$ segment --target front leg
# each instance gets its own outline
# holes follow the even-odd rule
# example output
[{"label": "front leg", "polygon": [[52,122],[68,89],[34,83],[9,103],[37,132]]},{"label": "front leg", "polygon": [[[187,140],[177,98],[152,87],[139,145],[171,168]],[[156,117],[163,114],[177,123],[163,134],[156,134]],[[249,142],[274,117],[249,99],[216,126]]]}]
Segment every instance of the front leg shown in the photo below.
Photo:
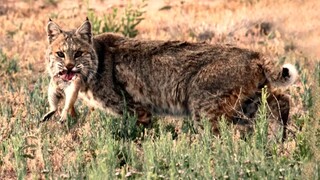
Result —
[{"label": "front leg", "polygon": [[64,108],[63,108],[59,122],[62,123],[66,121],[68,117],[68,112],[70,112],[71,116],[75,117],[76,116],[75,112],[74,105],[78,97],[78,95],[80,88],[80,79],[76,78],[78,79],[76,79],[70,83],[70,85],[66,87],[64,91],[65,93],[65,101]]},{"label": "front leg", "polygon": [[152,115],[148,109],[141,107],[137,107],[136,109],[135,107],[135,112],[137,116],[138,120],[137,119],[138,124],[141,124],[145,126],[149,125],[151,122]]},{"label": "front leg", "polygon": [[128,113],[132,116],[136,116],[137,118],[137,124],[140,124],[144,126],[148,126],[151,122],[152,118],[152,114],[149,109],[145,106],[144,106],[139,103],[133,102],[134,101],[129,101],[128,105],[127,103]]},{"label": "front leg", "polygon": [[48,98],[50,109],[50,111],[44,115],[42,119],[41,118],[41,122],[47,121],[48,120],[54,115],[57,110],[59,101],[60,100],[62,96],[61,93],[58,88],[51,79],[48,89]]}]

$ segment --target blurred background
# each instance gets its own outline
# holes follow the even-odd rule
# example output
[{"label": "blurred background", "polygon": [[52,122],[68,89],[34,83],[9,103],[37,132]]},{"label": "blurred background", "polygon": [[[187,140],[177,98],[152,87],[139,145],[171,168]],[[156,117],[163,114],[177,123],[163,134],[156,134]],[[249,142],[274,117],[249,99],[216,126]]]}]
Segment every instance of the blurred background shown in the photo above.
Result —
[{"label": "blurred background", "polygon": [[[94,24],[96,33],[115,30],[116,26],[135,25],[131,30],[137,30],[138,38],[148,39],[206,41],[212,43],[218,42],[235,44],[250,48],[270,48],[274,52],[280,54],[290,51],[299,50],[312,57],[319,57],[320,53],[319,43],[320,27],[320,20],[319,16],[320,2],[316,0],[242,0],[136,0],[129,1],[119,0],[80,0],[76,1],[66,0],[3,0],[0,6],[1,38],[0,47],[10,55],[19,53],[22,58],[41,59],[39,51],[35,52],[31,49],[44,50],[45,34],[44,28],[49,17],[58,23],[65,29],[78,27],[87,15]],[[105,28],[105,24],[111,27]]]}]

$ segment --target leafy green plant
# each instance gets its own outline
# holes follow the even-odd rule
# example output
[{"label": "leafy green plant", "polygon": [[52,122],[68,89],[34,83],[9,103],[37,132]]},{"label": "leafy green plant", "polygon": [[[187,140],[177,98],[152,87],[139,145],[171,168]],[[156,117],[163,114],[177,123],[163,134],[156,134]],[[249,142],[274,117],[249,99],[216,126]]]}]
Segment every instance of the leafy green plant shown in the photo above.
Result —
[{"label": "leafy green plant", "polygon": [[145,11],[141,10],[148,5],[143,2],[144,4],[141,6],[136,7],[138,8],[133,8],[133,7],[129,5],[129,7],[125,9],[125,16],[121,18],[121,26],[123,27],[121,31],[122,34],[129,37],[134,37],[138,34],[138,30],[136,28],[137,25],[140,24],[143,19],[144,19],[143,16],[145,12]]},{"label": "leafy green plant", "polygon": [[254,144],[256,148],[262,151],[264,151],[267,145],[268,141],[268,106],[267,100],[268,94],[265,87],[262,90],[261,99],[261,103],[258,109],[256,121],[255,130],[253,138]]},{"label": "leafy green plant", "polygon": [[102,32],[120,32],[121,25],[117,21],[118,10],[117,8],[113,8],[112,11],[112,13],[108,15],[109,16],[104,15],[104,23],[102,28]]},{"label": "leafy green plant", "polygon": [[141,4],[136,7],[129,5],[125,8],[124,13],[121,17],[117,14],[119,13],[118,8],[112,8],[112,12],[109,14],[105,15],[104,14],[102,18],[97,17],[93,11],[91,10],[88,11],[88,16],[92,23],[92,27],[94,34],[99,34],[105,32],[110,32],[121,33],[125,36],[129,37],[133,37],[137,36],[138,32],[139,31],[135,28],[142,22],[145,12],[143,9],[147,6],[146,1],[142,1],[142,4]]}]

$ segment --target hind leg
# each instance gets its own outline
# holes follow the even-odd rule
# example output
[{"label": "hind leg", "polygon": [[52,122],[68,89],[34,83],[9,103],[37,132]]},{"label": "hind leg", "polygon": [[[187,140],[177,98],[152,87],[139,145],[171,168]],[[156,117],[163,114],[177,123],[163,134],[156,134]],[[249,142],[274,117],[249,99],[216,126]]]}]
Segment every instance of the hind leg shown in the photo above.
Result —
[{"label": "hind leg", "polygon": [[[282,137],[283,141],[286,137],[286,130],[288,122],[289,117],[290,103],[289,98],[285,95],[281,93],[275,91],[273,92],[269,92],[269,94],[267,98],[267,105],[268,109],[267,112],[267,119],[269,123],[268,132],[269,137],[275,137],[279,131],[283,128],[283,132]],[[261,92],[257,92],[256,94],[247,99],[241,103],[241,110],[244,116],[245,120],[246,118],[254,120],[255,117],[258,111],[258,109],[261,103]],[[239,118],[239,119],[243,120],[244,119]]]},{"label": "hind leg", "polygon": [[269,124],[269,135],[274,136],[275,136],[277,132],[281,131],[281,128],[283,128],[282,133],[282,140],[285,140],[287,132],[286,133],[288,123],[289,121],[290,101],[288,96],[284,94],[277,92],[271,92],[267,99],[269,110],[269,118],[268,116]]},{"label": "hind leg", "polygon": [[227,121],[227,122],[231,122],[232,119],[235,114],[235,111],[239,105],[240,99],[241,99],[239,95],[240,93],[223,94],[219,93],[213,94],[209,92],[205,91],[199,91],[190,95],[188,104],[192,115],[192,117],[196,124],[203,118],[206,118],[211,122],[212,126],[212,130],[214,134],[219,134],[219,126],[218,128],[219,123],[219,119],[223,116]]},{"label": "hind leg", "polygon": [[233,118],[232,121],[236,128],[236,131],[240,133],[241,136],[248,134],[253,132],[254,122],[254,118],[256,114],[260,104],[260,101],[261,93],[256,93],[250,97],[248,97],[243,101],[239,107],[236,112],[236,117]]}]

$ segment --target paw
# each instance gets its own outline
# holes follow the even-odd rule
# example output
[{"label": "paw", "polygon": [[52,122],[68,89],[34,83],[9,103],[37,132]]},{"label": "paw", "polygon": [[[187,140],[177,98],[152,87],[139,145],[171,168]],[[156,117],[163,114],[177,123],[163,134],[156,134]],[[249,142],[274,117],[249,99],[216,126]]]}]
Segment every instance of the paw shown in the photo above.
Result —
[{"label": "paw", "polygon": [[63,124],[66,122],[67,122],[67,116],[61,116],[58,122],[58,123]]},{"label": "paw", "polygon": [[63,124],[66,122],[67,122],[68,118],[70,121],[70,119],[74,119],[77,117],[72,115],[73,114],[68,114],[66,115],[62,115],[58,121],[58,123]]},{"label": "paw", "polygon": [[60,124],[64,124],[67,120],[63,118],[60,118],[58,122]]},{"label": "paw", "polygon": [[137,114],[138,112],[138,117],[137,122],[138,124],[142,124],[142,125],[146,126],[150,124],[151,124],[151,117],[152,117],[151,113],[150,113],[146,111],[138,111]]},{"label": "paw", "polygon": [[42,119],[41,118],[40,122],[44,122],[48,120],[53,116],[56,111],[57,110],[52,110],[54,111],[51,111],[44,115]]}]

